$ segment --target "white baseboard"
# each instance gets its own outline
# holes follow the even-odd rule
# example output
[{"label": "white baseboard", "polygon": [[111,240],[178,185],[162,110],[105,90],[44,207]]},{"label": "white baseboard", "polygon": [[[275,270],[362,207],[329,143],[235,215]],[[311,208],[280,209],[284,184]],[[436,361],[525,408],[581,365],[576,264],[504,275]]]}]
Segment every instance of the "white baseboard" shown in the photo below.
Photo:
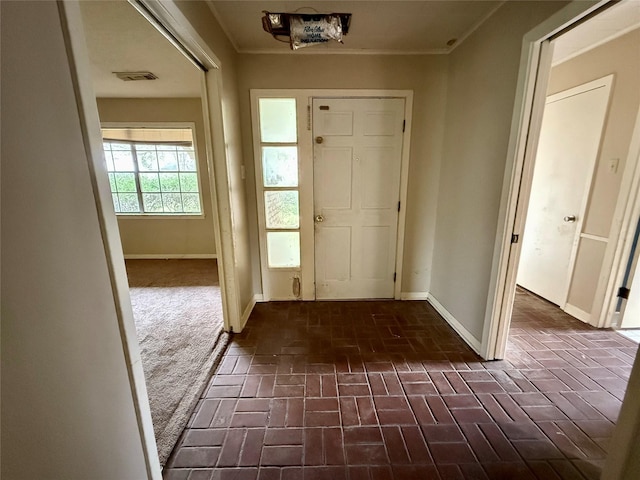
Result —
[{"label": "white baseboard", "polygon": [[126,259],[217,259],[217,254],[125,254],[124,257]]},{"label": "white baseboard", "polygon": [[427,300],[445,320],[463,339],[478,355],[481,355],[481,342],[476,339],[441,303],[431,294],[428,294]]},{"label": "white baseboard", "polygon": [[400,295],[400,300],[428,300],[429,293],[427,292],[401,292]]},{"label": "white baseboard", "polygon": [[563,310],[570,315],[590,325],[591,314],[577,307],[567,303]]},{"label": "white baseboard", "polygon": [[[262,297],[262,295],[255,295],[250,301],[244,311],[241,317],[240,322],[241,331],[245,327],[248,320],[256,304]],[[235,333],[240,333],[239,331]]]}]

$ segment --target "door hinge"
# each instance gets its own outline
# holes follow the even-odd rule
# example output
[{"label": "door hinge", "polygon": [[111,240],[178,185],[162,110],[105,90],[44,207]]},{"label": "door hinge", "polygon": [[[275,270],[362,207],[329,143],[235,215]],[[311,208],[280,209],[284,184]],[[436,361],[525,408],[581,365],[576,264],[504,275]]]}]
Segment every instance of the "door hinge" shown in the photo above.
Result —
[{"label": "door hinge", "polygon": [[311,117],[311,105],[307,105],[307,130],[310,131],[312,126]]},{"label": "door hinge", "polygon": [[620,287],[618,291],[617,297],[623,298],[624,299],[629,299],[630,289],[625,287]]},{"label": "door hinge", "polygon": [[394,272],[393,277],[394,284],[396,282],[397,274],[398,273]]},{"label": "door hinge", "polygon": [[511,243],[514,244],[518,243],[519,241],[519,234],[512,234],[511,239]]},{"label": "door hinge", "polygon": [[404,133],[405,132],[406,124],[406,120],[403,120],[402,132]]},{"label": "door hinge", "polygon": [[399,200],[398,205],[397,209],[399,213],[401,208],[401,203]]}]

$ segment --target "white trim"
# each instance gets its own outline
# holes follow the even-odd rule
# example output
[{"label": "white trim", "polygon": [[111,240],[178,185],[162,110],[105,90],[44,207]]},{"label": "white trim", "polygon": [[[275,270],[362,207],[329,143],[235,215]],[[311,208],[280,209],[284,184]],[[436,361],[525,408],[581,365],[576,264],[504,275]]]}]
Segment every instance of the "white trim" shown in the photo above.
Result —
[{"label": "white trim", "polygon": [[102,139],[96,99],[90,74],[91,70],[79,4],[75,1],[59,1],[58,6],[64,39],[66,46],[70,73],[74,88],[77,102],[79,123],[86,153],[90,180],[95,200],[99,226],[102,238],[106,263],[109,273],[114,303],[120,335],[131,391],[131,399],[134,407],[148,479],[161,479],[162,475],[158,454],[139,346],[137,339],[119,231],[105,166]]},{"label": "white trim", "polygon": [[637,222],[640,215],[640,108],[639,108],[629,148],[616,208],[611,226],[609,240],[603,264],[610,264],[611,275],[606,280],[601,278],[595,296],[597,300],[602,295],[602,307],[597,318],[597,327],[610,327],[617,319],[616,313],[617,297],[617,289],[623,283],[626,267],[626,263],[630,256]]},{"label": "white trim", "polygon": [[241,53],[240,49],[234,37],[231,33],[231,30],[228,28],[226,22],[222,18],[214,4],[212,0],[204,0],[224,33],[236,52]]},{"label": "white trim", "polygon": [[[128,0],[160,33],[182,53],[186,50],[193,59],[186,55],[190,62],[196,59],[207,69],[219,69],[222,65],[218,58],[179,9],[175,0]],[[138,3],[152,13],[155,18],[150,18],[145,12],[140,10]]]},{"label": "white trim", "polygon": [[256,304],[262,296],[260,295],[254,295],[250,300],[243,312],[240,321],[240,330],[235,330],[234,328],[234,333],[240,333],[245,326]]},{"label": "white trim", "polygon": [[[201,208],[201,212],[192,214],[184,212],[175,214],[169,213],[145,212],[143,211],[134,213],[116,212],[117,218],[138,219],[147,219],[151,218],[156,219],[162,218],[181,219],[205,219],[203,195],[201,165],[202,160],[198,151],[198,141],[196,137],[196,123],[191,121],[177,122],[119,122],[101,122],[101,129],[139,129],[150,128],[159,130],[164,129],[188,129],[191,131],[193,151],[196,159],[196,170],[199,200]],[[139,180],[141,172],[135,166],[135,175],[137,180]],[[140,210],[144,210],[144,206],[141,203]],[[137,197],[141,200],[141,196]]]},{"label": "white trim", "polygon": [[429,292],[427,300],[442,317],[462,338],[477,354],[480,354],[481,348],[481,342],[476,339],[443,305],[431,294]]},{"label": "white trim", "polygon": [[553,61],[552,66],[554,67],[559,65],[607,43],[627,34],[628,33],[639,28],[640,28],[640,24],[635,24],[621,30],[617,31],[595,43],[591,44],[588,46],[578,50],[563,58]]},{"label": "white trim", "polygon": [[508,0],[502,0],[493,8],[486,14],[482,17],[466,32],[450,47],[447,53],[451,53],[486,22],[489,18],[495,14],[497,10],[501,8]]},{"label": "white trim", "polygon": [[404,301],[427,300],[428,300],[429,292],[401,292],[400,295],[399,299]]},{"label": "white trim", "polygon": [[609,240],[607,237],[596,235],[595,234],[581,233],[580,236],[582,238],[591,240],[596,241],[607,243]]},{"label": "white trim", "polygon": [[404,114],[405,128],[403,132],[403,139],[402,148],[400,186],[399,194],[401,205],[398,218],[396,241],[396,264],[395,268],[396,280],[394,287],[394,299],[401,299],[401,291],[403,271],[404,247],[404,243],[406,228],[406,221],[408,190],[409,169],[413,110],[413,91],[408,91],[405,97],[405,110]]},{"label": "white trim", "polygon": [[566,303],[563,309],[566,313],[576,318],[581,321],[589,324],[591,319],[591,314],[573,305]]},{"label": "white trim", "polygon": [[446,55],[451,52],[449,48],[435,49],[431,49],[422,51],[406,50],[391,51],[387,50],[370,50],[342,48],[325,48],[317,46],[313,48],[298,50],[294,52],[289,49],[276,50],[268,49],[253,49],[239,50],[238,53],[243,54],[268,55],[382,55],[386,56],[403,55],[419,56],[430,55]]},{"label": "white trim", "polygon": [[216,259],[218,258],[217,254],[125,254],[124,256],[125,260],[132,259],[130,260],[137,259],[200,259]]},{"label": "white trim", "polygon": [[[405,234],[411,137],[413,104],[413,90],[328,89],[251,89],[250,94],[251,101],[252,141],[255,166],[256,190],[261,256],[261,275],[263,286],[263,291],[266,301],[276,301],[280,298],[272,297],[270,293],[268,273],[269,269],[266,264],[266,245],[263,237],[264,225],[263,202],[260,189],[261,175],[260,138],[259,140],[257,102],[258,98],[295,98],[299,116],[302,105],[297,103],[306,98],[304,105],[311,105],[312,98],[343,98],[347,99],[368,98],[404,98],[404,118],[406,122],[402,146],[400,190],[401,209],[398,218],[396,257],[396,281],[394,289],[394,299],[401,299],[402,270],[404,255],[404,240]],[[300,186],[305,182],[308,186],[299,189],[301,206],[301,256],[304,257],[305,247],[303,237],[307,232],[311,232],[309,241],[313,242],[314,229],[312,215],[305,215],[308,223],[304,225],[302,215],[306,209],[302,202],[313,200],[313,171],[306,172],[306,178],[300,180]],[[300,153],[309,146],[313,147],[313,138],[311,130],[299,128],[298,148]],[[303,275],[303,290],[311,283],[307,278],[310,272],[312,285],[315,277],[313,260],[308,265],[302,257],[300,270]],[[303,160],[300,158],[299,164],[302,175]],[[313,299],[309,293],[303,299]],[[299,117],[298,124],[305,124]],[[281,300],[291,300],[289,297]]]},{"label": "white trim", "polygon": [[482,341],[482,356],[486,359],[503,358],[505,353],[509,323],[515,290],[515,278],[520,248],[520,243],[512,248],[511,237],[513,233],[522,233],[523,221],[516,223],[518,213],[527,205],[518,205],[525,158],[528,136],[536,133],[535,123],[539,132],[548,76],[551,66],[552,48],[545,47],[552,36],[575,24],[606,4],[608,0],[590,2],[575,0],[538,25],[524,36],[514,106],[503,187],[498,215],[498,222]]}]

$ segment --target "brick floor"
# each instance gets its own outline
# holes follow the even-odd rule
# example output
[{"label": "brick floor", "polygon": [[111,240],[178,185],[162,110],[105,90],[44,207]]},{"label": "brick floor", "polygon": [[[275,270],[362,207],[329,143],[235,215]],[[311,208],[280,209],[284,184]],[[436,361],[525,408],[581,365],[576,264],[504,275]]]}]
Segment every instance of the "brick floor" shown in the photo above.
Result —
[{"label": "brick floor", "polygon": [[260,480],[313,479],[347,480],[406,479],[598,479],[638,345],[613,331],[592,329],[529,293],[518,291],[506,360],[483,363],[426,302],[284,302],[257,305],[242,335],[235,335],[216,373],[198,405],[163,474],[169,480],[234,479]]}]

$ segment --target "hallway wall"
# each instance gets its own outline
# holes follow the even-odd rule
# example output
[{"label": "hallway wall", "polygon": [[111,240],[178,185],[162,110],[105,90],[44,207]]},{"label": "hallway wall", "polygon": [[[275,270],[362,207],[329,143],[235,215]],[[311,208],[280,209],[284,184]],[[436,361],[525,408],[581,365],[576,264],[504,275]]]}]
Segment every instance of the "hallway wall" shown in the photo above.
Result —
[{"label": "hallway wall", "polygon": [[0,2],[1,8],[2,128],[2,259],[1,282],[2,335],[1,352],[2,376],[1,473],[6,480],[60,479],[77,480],[147,479],[143,444],[118,321],[114,288],[111,282],[86,153],[57,2]]}]

